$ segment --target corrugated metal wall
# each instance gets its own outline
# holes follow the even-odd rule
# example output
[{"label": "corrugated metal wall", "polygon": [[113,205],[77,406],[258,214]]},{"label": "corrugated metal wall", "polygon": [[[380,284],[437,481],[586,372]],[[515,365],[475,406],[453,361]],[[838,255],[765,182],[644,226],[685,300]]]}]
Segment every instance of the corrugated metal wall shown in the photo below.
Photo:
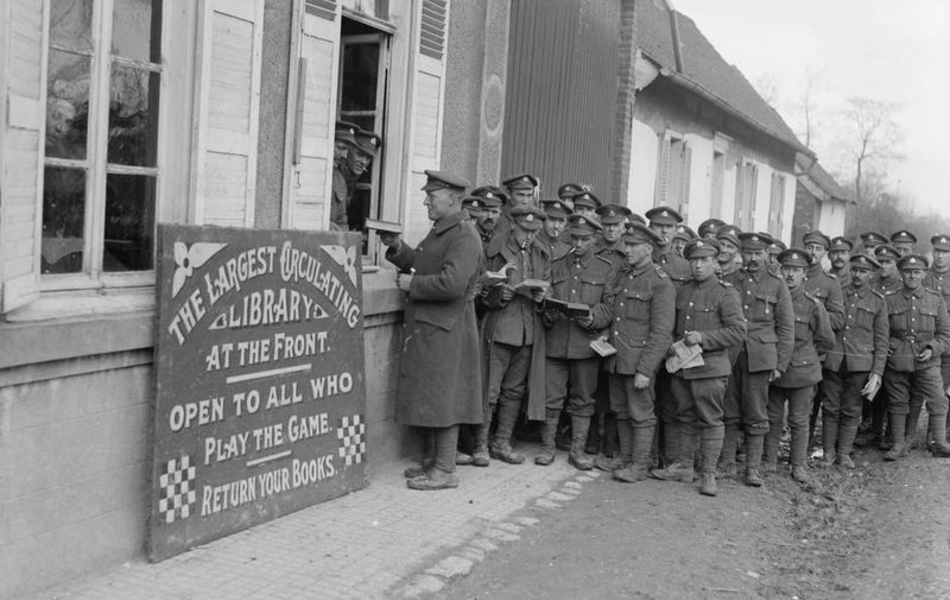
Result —
[{"label": "corrugated metal wall", "polygon": [[625,133],[614,126],[618,81],[618,57],[621,21],[619,0],[517,0],[512,3],[509,41],[508,78],[502,161],[502,177],[523,172],[533,173],[541,177],[543,197],[553,197],[559,184],[570,181],[591,184],[595,193],[605,201],[617,201],[608,197],[611,163],[610,150],[613,137]]}]

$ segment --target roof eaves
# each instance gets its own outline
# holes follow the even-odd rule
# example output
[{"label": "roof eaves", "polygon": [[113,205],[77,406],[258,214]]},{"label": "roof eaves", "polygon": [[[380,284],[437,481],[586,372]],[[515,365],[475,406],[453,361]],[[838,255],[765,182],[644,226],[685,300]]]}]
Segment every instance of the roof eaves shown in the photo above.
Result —
[{"label": "roof eaves", "polygon": [[[660,74],[672,82],[693,92],[708,100],[724,111],[744,121],[760,131],[782,143],[812,158],[817,157],[812,150],[797,141],[793,142],[749,115],[738,109],[703,85],[682,74],[665,68],[661,68]],[[659,64],[654,57],[650,58]]]}]

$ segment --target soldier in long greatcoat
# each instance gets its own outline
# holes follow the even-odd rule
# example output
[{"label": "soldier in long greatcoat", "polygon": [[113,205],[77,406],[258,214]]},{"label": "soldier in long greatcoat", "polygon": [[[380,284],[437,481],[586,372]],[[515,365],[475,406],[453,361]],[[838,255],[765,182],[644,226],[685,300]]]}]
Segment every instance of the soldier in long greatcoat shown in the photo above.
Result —
[{"label": "soldier in long greatcoat", "polygon": [[458,487],[458,476],[454,473],[459,423],[480,424],[483,420],[479,341],[473,299],[481,263],[481,241],[472,224],[462,219],[461,202],[467,183],[451,173],[427,170],[426,197],[425,206],[434,225],[424,240],[413,250],[396,236],[385,236],[382,241],[389,247],[385,255],[401,272],[397,277],[398,286],[409,295],[405,311],[404,334],[395,416],[396,423],[434,429],[436,446],[434,462],[406,482],[410,488],[426,490]]}]

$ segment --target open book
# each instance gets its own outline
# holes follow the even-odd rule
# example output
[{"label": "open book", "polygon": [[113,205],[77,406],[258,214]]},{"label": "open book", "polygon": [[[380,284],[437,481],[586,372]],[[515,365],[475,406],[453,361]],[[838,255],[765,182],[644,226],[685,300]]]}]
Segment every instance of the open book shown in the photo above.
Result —
[{"label": "open book", "polygon": [[481,282],[484,287],[490,287],[507,280],[508,276],[507,272],[512,269],[516,268],[515,265],[508,263],[496,271],[488,270],[482,276]]},{"label": "open book", "polygon": [[562,313],[569,318],[577,318],[590,316],[591,312],[589,305],[582,303],[574,303],[552,298],[546,298],[544,302],[544,309],[557,311]]},{"label": "open book", "polygon": [[546,290],[550,287],[550,283],[546,281],[538,279],[529,278],[522,281],[514,286],[514,293],[526,296],[531,297],[536,290]]},{"label": "open book", "polygon": [[680,339],[673,343],[670,350],[670,355],[666,361],[666,367],[668,372],[673,373],[681,369],[686,369],[701,366],[705,364],[702,354],[701,346],[697,344],[692,346],[687,345],[684,340]]}]

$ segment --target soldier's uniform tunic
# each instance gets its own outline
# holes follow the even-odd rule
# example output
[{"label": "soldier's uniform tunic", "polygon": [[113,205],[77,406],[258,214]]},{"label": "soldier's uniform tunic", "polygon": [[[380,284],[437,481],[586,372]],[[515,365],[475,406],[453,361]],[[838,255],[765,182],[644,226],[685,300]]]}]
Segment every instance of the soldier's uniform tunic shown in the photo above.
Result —
[{"label": "soldier's uniform tunic", "polygon": [[792,434],[790,462],[793,467],[804,467],[808,441],[808,422],[815,385],[822,379],[822,370],[819,355],[833,349],[835,339],[827,312],[819,300],[800,287],[790,294],[794,311],[794,348],[789,365],[782,376],[770,383],[768,407],[769,429],[766,439],[765,455],[767,463],[774,464],[777,460],[779,442],[782,434],[785,403],[788,403],[788,421]]},{"label": "soldier's uniform tunic", "polygon": [[[950,320],[945,303],[939,293],[921,286],[913,291],[905,288],[885,297],[890,328],[889,352],[884,379],[884,386],[889,398],[889,411],[891,429],[895,444],[893,449],[884,457],[890,460],[898,458],[907,450],[904,445],[906,421],[911,397],[916,396],[925,399],[932,433],[937,420],[942,422],[944,431],[948,406],[947,397],[944,392],[940,370],[940,356],[950,348]],[[927,361],[918,361],[918,354],[926,348],[932,348],[933,356]]]},{"label": "soldier's uniform tunic", "polygon": [[[943,297],[946,306],[950,311],[950,270],[942,272],[938,271],[932,266],[930,270],[925,277],[923,283],[924,286],[937,292]],[[941,357],[941,364],[940,368],[943,385],[945,390],[950,388],[950,347],[948,351],[944,352]],[[950,425],[950,413],[948,413],[948,425]]]},{"label": "soldier's uniform tunic", "polygon": [[732,370],[729,354],[729,349],[741,343],[747,330],[738,293],[732,285],[711,277],[701,282],[692,280],[679,288],[676,297],[676,318],[674,337],[679,340],[689,331],[701,332],[704,365],[677,371],[671,379],[671,392],[673,400],[672,421],[678,429],[680,456],[675,459],[682,464],[689,464],[692,458],[696,428],[699,428],[703,459],[703,473],[713,473],[721,451],[724,435],[723,404],[727,383]]},{"label": "soldier's uniform tunic", "polygon": [[783,280],[767,271],[764,266],[754,273],[744,269],[726,278],[738,291],[746,321],[747,332],[736,358],[732,376],[733,380],[724,402],[724,418],[727,430],[723,451],[722,462],[727,465],[734,464],[736,451],[735,444],[736,436],[729,431],[742,423],[749,437],[750,457],[746,466],[748,470],[758,470],[764,435],[768,432],[769,424],[767,411],[769,378],[773,370],[785,372],[788,368],[794,346],[794,312],[789,292]]},{"label": "soldier's uniform tunic", "polygon": [[602,330],[610,323],[613,300],[612,284],[615,277],[615,271],[611,263],[589,251],[586,256],[580,257],[573,253],[568,253],[553,261],[551,270],[552,298],[590,306],[593,323],[587,328],[557,312],[552,320],[546,313],[545,320],[549,328],[546,335],[546,420],[556,421],[567,398],[568,412],[573,416],[590,417],[594,411],[593,398],[600,366],[600,357],[589,344],[601,335]]},{"label": "soldier's uniform tunic", "polygon": [[[822,436],[826,462],[838,453],[845,456],[850,452],[862,415],[862,401],[860,393],[867,381],[870,374],[883,375],[888,349],[888,336],[889,328],[884,296],[871,288],[870,284],[860,289],[848,284],[843,290],[845,305],[845,324],[836,334],[835,348],[825,356],[824,384],[829,390],[822,411]],[[879,393],[876,402],[883,402],[884,394]]]}]

